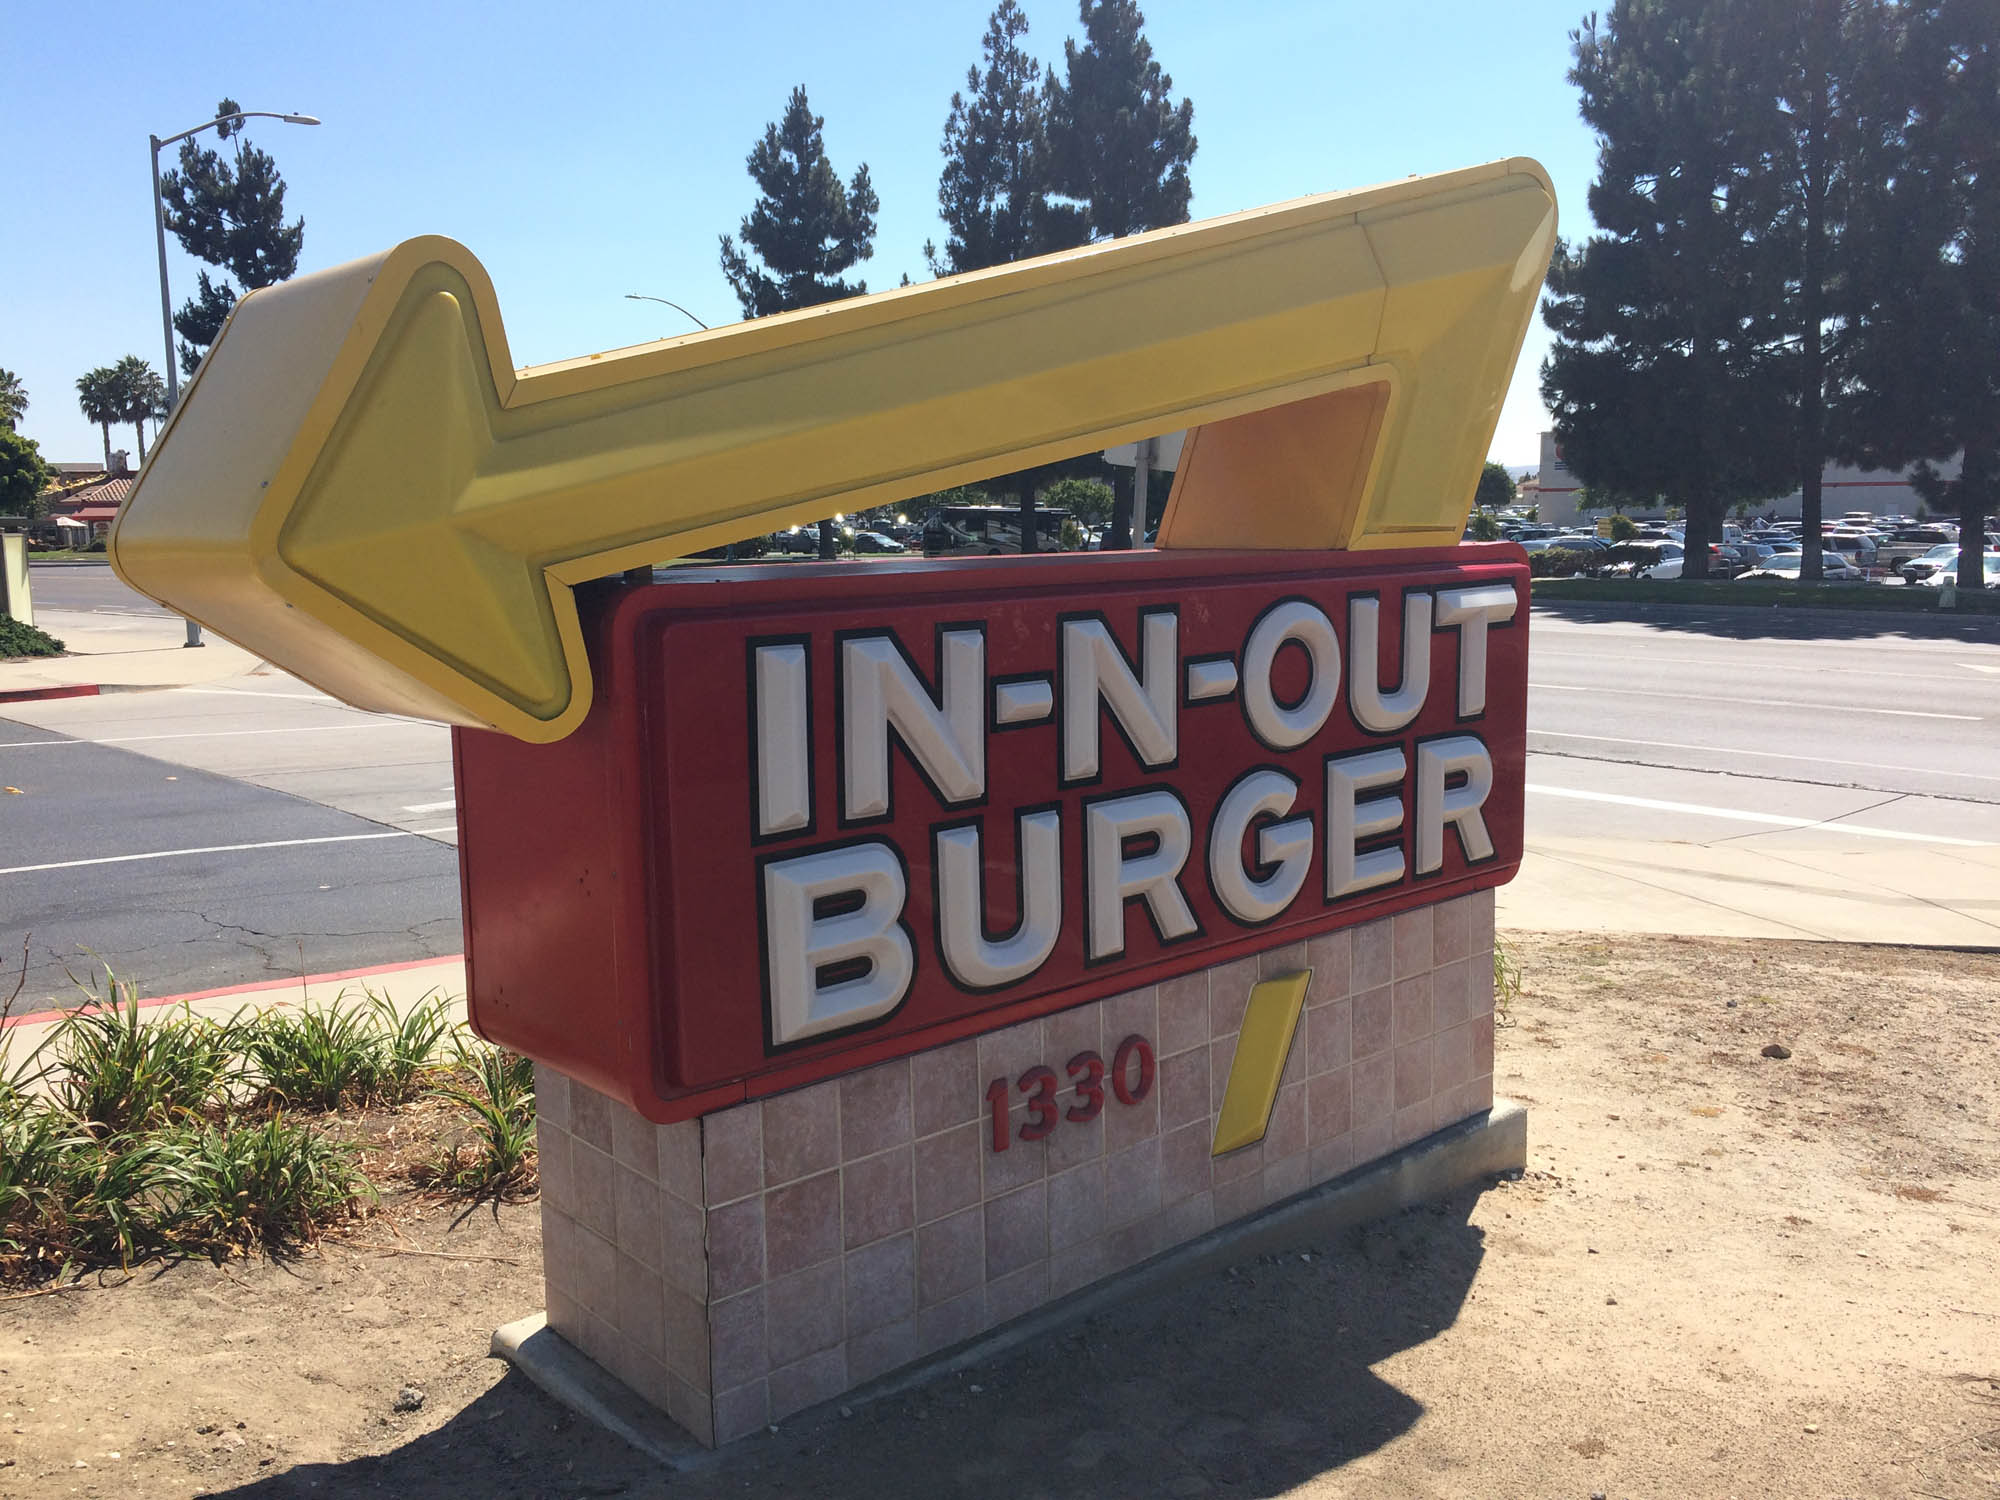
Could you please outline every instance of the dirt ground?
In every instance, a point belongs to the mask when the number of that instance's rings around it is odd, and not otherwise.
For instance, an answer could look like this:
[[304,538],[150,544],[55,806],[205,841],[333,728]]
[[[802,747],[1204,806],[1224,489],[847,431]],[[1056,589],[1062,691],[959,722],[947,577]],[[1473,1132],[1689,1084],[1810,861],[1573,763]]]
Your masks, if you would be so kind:
[[[561,1410],[485,1353],[491,1329],[540,1305],[535,1207],[369,1227],[292,1265],[178,1266],[120,1286],[0,1304],[0,1495],[31,1497],[572,1496],[1277,1496],[1909,1496],[1972,1500],[2000,1489],[2000,956],[1801,944],[1515,935],[1526,984],[1500,1040],[1498,1089],[1530,1105],[1531,1170],[1326,1244],[1239,1265],[907,1395],[794,1419],[698,1473],[669,1476]],[[397,1410],[405,1385],[423,1393],[420,1408]]]

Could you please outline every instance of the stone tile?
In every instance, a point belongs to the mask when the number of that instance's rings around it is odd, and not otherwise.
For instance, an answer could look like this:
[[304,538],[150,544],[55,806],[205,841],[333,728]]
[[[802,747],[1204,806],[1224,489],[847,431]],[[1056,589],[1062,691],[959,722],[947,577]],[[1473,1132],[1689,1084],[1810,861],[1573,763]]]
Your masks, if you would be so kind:
[[1481,1113],[1491,1106],[1490,1078],[1472,1079],[1436,1095],[1436,1127],[1441,1129]]
[[984,1288],[980,1288],[919,1312],[917,1320],[918,1345],[922,1353],[933,1353],[963,1342],[979,1333],[986,1326]]
[[764,1194],[767,1277],[773,1280],[838,1257],[841,1250],[841,1173],[830,1171],[768,1191]]
[[1121,1153],[1107,1156],[1105,1162],[1105,1208],[1107,1225],[1113,1228],[1158,1212],[1161,1200],[1159,1139],[1155,1137]]
[[1307,1076],[1308,1046],[1305,1035],[1305,1017],[1302,1011],[1295,1026],[1291,1044],[1286,1053],[1280,1080],[1281,1085],[1302,1084]]
[[1115,1063],[1115,1053],[1127,1037],[1136,1035],[1145,1038],[1157,1057],[1159,1050],[1158,986],[1146,986],[1113,996],[1101,1002],[1103,1050],[1107,1065]]
[[760,1286],[737,1296],[711,1304],[708,1309],[713,1383],[723,1390],[763,1376],[768,1371],[767,1338],[764,1289]]
[[1431,1048],[1426,1039],[1398,1047],[1394,1055],[1394,1105],[1399,1112],[1426,1100],[1431,1095]]
[[969,1123],[918,1141],[914,1149],[914,1199],[915,1221],[921,1225],[980,1201],[982,1156],[990,1147],[983,1124]]
[[[1090,1121],[1079,1123],[1068,1119],[1066,1114],[1057,1128],[1044,1142],[1047,1173],[1051,1175],[1102,1157],[1105,1151],[1107,1112],[1119,1107],[1110,1091],[1108,1077],[1104,1084],[1106,1103]],[[1074,1093],[1065,1093],[1065,1100],[1075,1099]],[[1066,1103],[1065,1109],[1075,1106]]]
[[576,1300],[565,1290],[550,1282],[545,1285],[545,1314],[547,1326],[573,1345],[581,1348],[578,1333],[587,1315]]
[[1308,943],[1307,962],[1312,974],[1307,993],[1308,1008],[1344,999],[1351,993],[1352,963],[1352,940],[1350,931],[1343,930],[1313,938]]
[[570,1083],[568,1076],[544,1064],[536,1063],[534,1067],[534,1079],[537,1126],[552,1126],[557,1129],[567,1130],[569,1119],[568,1107]]
[[1344,1136],[1352,1126],[1351,1078],[1348,1071],[1344,1069],[1310,1079],[1306,1086],[1307,1114],[1307,1138],[1310,1146],[1319,1146]]
[[1211,1185],[1210,1156],[1213,1134],[1209,1121],[1205,1118],[1195,1123],[1172,1131],[1162,1137],[1160,1145],[1160,1179],[1162,1204],[1167,1206],[1193,1196],[1207,1193]]
[[[990,1149],[990,1138],[982,1141],[980,1155],[984,1197],[990,1198],[1040,1179],[1046,1175],[1047,1138],[1030,1141],[1020,1139],[1020,1127],[1028,1118],[1024,1105],[1011,1113],[1008,1150],[997,1152]],[[1106,1109],[1116,1107],[1108,1103]]]
[[975,1207],[920,1227],[916,1232],[918,1309],[932,1308],[982,1285],[984,1280],[984,1209]]
[[1233,1034],[1212,1043],[1210,1049],[1210,1082],[1211,1096],[1218,1113],[1226,1096],[1238,1036]]
[[1308,943],[1297,942],[1264,951],[1257,956],[1260,979],[1269,979],[1304,971],[1309,968]]
[[850,1337],[846,1347],[849,1379],[857,1384],[864,1383],[901,1367],[919,1356],[915,1318],[906,1318],[895,1323]]
[[706,1304],[670,1288],[663,1288],[661,1295],[661,1328],[663,1348],[660,1355],[669,1371],[698,1389],[706,1391],[710,1380],[710,1344]]
[[550,1289],[573,1295],[579,1269],[576,1241],[578,1230],[574,1220],[551,1204],[545,1196],[541,1205],[542,1240],[545,1283]]
[[1209,1120],[1213,1112],[1210,1058],[1205,1044],[1201,1050],[1167,1057],[1159,1061],[1156,1083],[1160,1129],[1169,1131],[1192,1122]]
[[1314,1147],[1309,1151],[1309,1182],[1315,1185],[1333,1180],[1347,1172],[1354,1164],[1354,1141],[1351,1134]]
[[707,1222],[709,1288],[711,1296],[719,1300],[765,1281],[764,1206],[762,1196],[745,1199],[708,1211]]
[[700,1206],[705,1203],[701,1159],[701,1124],[697,1119],[655,1127],[655,1152],[658,1163],[657,1180],[664,1191],[680,1200]]
[[1470,952],[1472,929],[1472,913],[1470,901],[1462,897],[1436,904],[1433,910],[1434,932],[1434,962],[1439,966],[1465,958]]
[[840,1163],[839,1080],[830,1080],[763,1100],[763,1155],[765,1187],[769,1189],[829,1170]]
[[1308,1186],[1309,1165],[1307,1153],[1303,1150],[1267,1164],[1264,1177],[1268,1203],[1276,1203],[1304,1191]]
[[1387,1051],[1393,1044],[1393,990],[1386,985],[1360,992],[1353,998],[1350,1022],[1352,1056],[1357,1059]]
[[1215,1220],[1218,1226],[1230,1223],[1260,1210],[1267,1202],[1261,1169],[1231,1181],[1217,1183],[1212,1192]]
[[611,1100],[576,1080],[571,1080],[566,1128],[575,1137],[585,1142],[608,1157],[613,1151],[611,1115]]
[[1163,981],[1158,988],[1159,1030],[1157,1045],[1160,1056],[1164,1058],[1198,1047],[1204,1047],[1210,1039],[1208,1007],[1209,979],[1205,970]]
[[617,1239],[616,1203],[617,1199],[616,1164],[608,1154],[578,1138],[572,1140],[571,1171],[576,1218],[579,1222],[608,1240]]
[[876,1156],[846,1163],[841,1170],[841,1207],[844,1247],[851,1250],[889,1235],[910,1230],[914,1225],[912,1189],[912,1147],[906,1144]]
[[1433,1034],[1431,980],[1427,973],[1397,981],[1392,988],[1392,1022],[1394,1044],[1398,1046],[1429,1038]]
[[776,1421],[832,1398],[849,1387],[845,1350],[836,1347],[822,1351],[794,1364],[772,1371],[768,1379],[772,1420]]
[[1264,1159],[1263,1145],[1260,1141],[1211,1158],[1211,1185],[1216,1186],[1261,1172]]
[[1110,1269],[1107,1236],[1099,1235],[1062,1250],[1052,1256],[1049,1269],[1049,1294],[1052,1298],[1061,1297],[1101,1279]]
[[1432,973],[1432,1024],[1434,1032],[1442,1032],[1466,1021],[1470,1014],[1470,991],[1468,966],[1462,961],[1453,961],[1440,966]]
[[1473,1059],[1473,1026],[1466,1023],[1441,1032],[1432,1038],[1432,1083],[1434,1092],[1443,1093],[1468,1082],[1474,1074]]
[[611,1123],[613,1146],[612,1155],[619,1164],[638,1173],[649,1182],[657,1184],[658,1156],[655,1126],[622,1103],[607,1100]]
[[1306,1084],[1299,1083],[1280,1088],[1274,1102],[1263,1142],[1266,1161],[1303,1153],[1308,1144]]
[[565,1131],[538,1116],[536,1133],[537,1139],[538,1171],[542,1203],[554,1206],[566,1213],[575,1212],[576,1198],[571,1157],[573,1140]]
[[669,1417],[704,1445],[713,1445],[713,1408],[710,1399],[687,1382],[673,1376],[669,1383],[666,1407]]
[[769,1425],[770,1417],[767,1384],[762,1378],[716,1395],[714,1402],[714,1440],[719,1446],[758,1431]]
[[1490,1011],[1476,1017],[1470,1022],[1472,1047],[1472,1070],[1474,1075],[1491,1075],[1494,1070],[1494,1019]]
[[[1106,1079],[1106,1101],[1103,1112],[1104,1150],[1107,1156],[1126,1150],[1143,1140],[1156,1137],[1160,1131],[1160,1113],[1161,1093],[1156,1060],[1152,1084],[1143,1098],[1130,1106],[1119,1101],[1110,1079]],[[1133,1058],[1127,1065],[1127,1082],[1134,1085],[1141,1075],[1139,1062]]]
[[576,1275],[570,1292],[586,1311],[610,1324],[614,1323],[617,1315],[616,1297],[617,1253],[612,1242],[579,1224],[574,1239]]
[[1048,1263],[1041,1260],[1018,1271],[989,1283],[986,1289],[986,1322],[988,1326],[998,1326],[1037,1309],[1048,1300]]
[[1392,1120],[1389,1116],[1363,1124],[1358,1124],[1349,1136],[1352,1147],[1352,1166],[1360,1167],[1387,1155],[1391,1149]]
[[912,1140],[911,1073],[909,1059],[897,1059],[838,1079],[840,1126],[840,1159],[844,1162],[869,1157]]
[[911,1057],[913,1130],[918,1138],[980,1118],[984,1108],[983,1097],[985,1081],[979,1073],[976,1039],[967,1039]]
[[1357,992],[1388,985],[1395,979],[1392,919],[1383,918],[1374,920],[1350,929],[1351,946],[1352,988]]
[[1047,1260],[1049,1243],[1046,1184],[1040,1182],[985,1203],[985,1276],[990,1283],[1034,1263]]
[[1104,1227],[1104,1167],[1101,1161],[1050,1177],[1047,1184],[1048,1237],[1051,1251],[1065,1249],[1101,1234]]
[[1431,1097],[1426,1097],[1414,1105],[1400,1109],[1395,1114],[1392,1129],[1392,1143],[1398,1147],[1410,1144],[1430,1134],[1435,1125],[1436,1101]]
[[1434,936],[1433,907],[1424,906],[1399,913],[1391,919],[1394,973],[1396,978],[1403,979],[1428,972],[1433,966]]
[[974,1094],[976,1103],[983,1100],[986,1088],[994,1079],[1005,1078],[1012,1088],[1024,1071],[1048,1061],[1044,1052],[1041,1020],[1031,1020],[977,1037],[978,1072]]
[[1043,1018],[1045,1062],[1055,1070],[1068,1096],[1071,1086],[1071,1076],[1067,1071],[1068,1062],[1087,1051],[1096,1053],[1108,1064],[1109,1059],[1102,1034],[1103,1007],[1099,1004],[1089,1003]]
[[1354,1062],[1350,1070],[1352,1118],[1357,1127],[1388,1119],[1394,1108],[1395,1071],[1393,1053],[1383,1053]]
[[1258,959],[1251,957],[1211,968],[1209,972],[1210,990],[1210,1039],[1234,1036],[1240,1030],[1251,992],[1260,977]]
[[660,1266],[665,1282],[693,1296],[706,1297],[708,1281],[704,1211],[700,1208],[675,1197],[665,1196],[658,1201],[661,1212]]
[[915,1236],[907,1232],[848,1253],[844,1265],[847,1330],[850,1341],[858,1334],[910,1318],[915,1308]]
[[651,1179],[620,1163],[613,1167],[617,1242],[622,1250],[656,1272],[662,1269],[663,1226],[659,1188]]
[[1466,898],[1469,908],[1470,944],[1468,951],[1470,956],[1489,955],[1494,947],[1495,929],[1494,919],[1496,894],[1494,890],[1490,889],[1474,893]]
[[1352,1056],[1352,1003],[1344,1000],[1308,1009],[1302,1020],[1306,1035],[1306,1073],[1308,1078],[1345,1069]]
[[762,1101],[755,1101],[706,1116],[701,1119],[705,1202],[711,1206],[726,1203],[762,1190]]
[[1183,1243],[1212,1229],[1215,1221],[1212,1194],[1206,1190],[1196,1195],[1165,1206],[1160,1217],[1161,1238],[1164,1245],[1169,1246]]
[[785,1277],[773,1279],[765,1286],[766,1332],[769,1361],[774,1370],[841,1343],[845,1337],[843,1266],[837,1260]]

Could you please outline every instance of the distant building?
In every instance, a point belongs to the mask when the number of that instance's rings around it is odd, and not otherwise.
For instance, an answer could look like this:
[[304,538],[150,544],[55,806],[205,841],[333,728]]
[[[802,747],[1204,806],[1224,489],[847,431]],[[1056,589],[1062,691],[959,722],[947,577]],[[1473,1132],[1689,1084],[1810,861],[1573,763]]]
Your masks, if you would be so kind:
[[77,544],[106,535],[137,478],[129,470],[126,452],[114,450],[109,473],[101,463],[52,463],[54,482],[43,493],[47,517],[33,529],[48,543]]
[[[1909,482],[1909,471],[1876,471],[1829,465],[1822,472],[1822,505],[1824,518],[1831,522],[1850,512],[1864,512],[1872,516],[1913,515],[1924,499]],[[1538,520],[1544,523],[1564,524],[1581,518],[1577,506],[1582,484],[1565,466],[1552,432],[1541,434],[1541,466],[1533,480],[1521,483],[1521,504],[1538,506]],[[1803,495],[1795,490],[1791,495],[1753,503],[1754,514],[1782,519],[1799,519]],[[1633,507],[1626,512],[1636,519],[1664,519],[1664,507],[1648,509]],[[1954,460],[1936,466],[1945,477],[1956,476],[1959,464]]]

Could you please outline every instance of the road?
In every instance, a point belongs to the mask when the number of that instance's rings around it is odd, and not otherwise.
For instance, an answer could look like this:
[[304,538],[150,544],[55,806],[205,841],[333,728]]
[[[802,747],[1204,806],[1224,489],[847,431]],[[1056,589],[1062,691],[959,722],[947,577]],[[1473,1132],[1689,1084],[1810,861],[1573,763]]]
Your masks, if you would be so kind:
[[[23,791],[0,802],[0,945],[34,935],[24,1002],[60,1001],[93,953],[153,995],[456,953],[460,939],[448,732],[433,725],[359,713],[270,668],[227,684],[0,706],[0,783]],[[1993,878],[1993,867],[1966,865],[2000,843],[2000,621],[1967,622],[1963,639],[1914,638],[1873,620],[1786,626],[1759,614],[1659,612],[1643,620],[1572,606],[1533,618],[1528,781],[1529,850],[1593,889],[1616,875],[1635,891],[1678,892],[1671,873],[1719,846],[1754,848],[1809,874],[1753,892],[1770,915],[1745,931],[1828,936],[1799,912],[1813,901],[1810,871],[1861,852],[1894,862],[1914,919],[1942,903],[1964,921],[1940,940],[2000,942],[2000,903],[1953,897],[1954,885]],[[36,569],[37,606],[57,616],[162,613],[97,568]],[[1525,878],[1507,894],[1517,924],[1535,926],[1536,882]],[[1654,930],[1674,930],[1688,908],[1671,906]]]

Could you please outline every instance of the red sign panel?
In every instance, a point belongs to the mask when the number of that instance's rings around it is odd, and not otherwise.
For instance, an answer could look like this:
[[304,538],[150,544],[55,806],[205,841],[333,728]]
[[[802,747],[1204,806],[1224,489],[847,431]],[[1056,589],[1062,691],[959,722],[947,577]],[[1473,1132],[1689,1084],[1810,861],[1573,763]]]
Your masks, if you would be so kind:
[[1381,554],[1153,554],[874,566],[774,567],[694,573],[612,596],[593,621],[600,700],[577,735],[547,747],[461,730],[457,742],[471,1005],[479,1028],[668,1120],[933,1044],[1389,912],[1504,882],[1520,862],[1527,650],[1526,573],[1517,548],[1493,546]]

